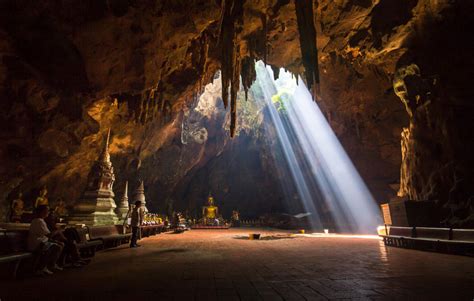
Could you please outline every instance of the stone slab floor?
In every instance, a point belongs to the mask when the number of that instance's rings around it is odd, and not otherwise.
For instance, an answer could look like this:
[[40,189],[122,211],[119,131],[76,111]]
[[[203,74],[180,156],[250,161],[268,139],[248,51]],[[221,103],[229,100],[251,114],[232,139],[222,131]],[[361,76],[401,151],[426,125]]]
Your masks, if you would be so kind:
[[125,247],[99,252],[91,264],[83,268],[66,270],[45,278],[30,278],[14,281],[1,281],[0,286],[0,301],[13,300],[211,300],[316,300],[339,299],[372,300],[474,300],[474,258],[385,247],[380,240],[364,238],[304,237],[292,238],[283,231],[263,230],[256,231],[273,239],[254,241],[242,238],[246,235],[257,230],[248,228],[224,230],[194,230],[181,234],[163,234],[142,240],[142,248],[130,249]]

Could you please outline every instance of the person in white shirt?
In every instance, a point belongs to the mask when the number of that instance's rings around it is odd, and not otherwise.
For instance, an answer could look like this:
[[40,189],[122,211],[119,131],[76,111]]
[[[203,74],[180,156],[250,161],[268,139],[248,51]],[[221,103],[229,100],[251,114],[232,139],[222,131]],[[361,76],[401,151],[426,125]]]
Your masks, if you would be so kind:
[[140,246],[137,242],[141,225],[143,224],[144,216],[144,211],[141,206],[141,202],[139,201],[135,201],[135,206],[131,214],[131,220],[132,234],[130,246],[132,248],[140,247]]
[[38,266],[38,274],[52,274],[52,270],[63,270],[57,264],[58,259],[61,254],[63,246],[49,239],[51,234],[44,219],[49,215],[49,208],[45,205],[39,205],[36,209],[36,213],[37,217],[31,221],[27,242],[27,247],[30,252],[39,253],[40,258],[40,262]]

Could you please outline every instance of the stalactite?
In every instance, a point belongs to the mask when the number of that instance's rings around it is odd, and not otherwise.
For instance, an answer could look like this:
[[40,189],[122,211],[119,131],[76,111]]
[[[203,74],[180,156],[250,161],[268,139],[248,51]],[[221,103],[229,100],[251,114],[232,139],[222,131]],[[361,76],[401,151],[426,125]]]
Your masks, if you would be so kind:
[[268,32],[267,23],[267,15],[265,14],[261,14],[262,28],[262,33],[263,37],[262,41],[263,45],[263,60],[266,66],[267,60],[268,51],[267,48],[267,30]]
[[277,80],[279,77],[280,68],[275,66],[271,65],[272,71],[273,71],[274,79],[275,80]]
[[305,75],[309,91],[314,86],[319,83],[318,51],[317,49],[316,34],[313,12],[313,0],[295,0],[295,5],[297,20],[301,52],[303,64],[305,68]]
[[143,97],[141,97],[140,100],[140,105],[138,111],[137,122],[141,123],[144,113],[144,101],[145,101]]
[[165,100],[162,93],[161,95],[160,93],[160,112],[162,113],[164,112],[165,104]]
[[248,91],[253,83],[256,79],[255,60],[256,59],[252,56],[246,56],[246,57],[242,59],[242,69],[241,71],[242,83],[245,93],[245,98],[247,101],[248,97]]
[[159,93],[156,92],[156,90],[153,94],[153,118],[157,118],[158,117],[159,107]]
[[198,74],[204,74],[208,57],[209,47],[209,36],[205,30],[200,36],[191,42],[191,46],[187,49],[190,53],[193,66],[198,70],[196,70]]
[[149,108],[150,100],[147,96],[146,92],[144,93],[143,93],[142,97],[144,100],[145,105],[144,107],[144,111],[143,115],[142,122],[144,125],[148,120]]
[[230,82],[232,70],[232,63],[234,52],[234,47],[233,42],[235,33],[234,32],[234,21],[232,17],[232,10],[233,0],[222,0],[221,23],[219,41],[222,53],[221,54],[221,70],[222,92],[222,98],[225,109],[228,105],[228,93]]
[[236,117],[237,99],[237,95],[240,88],[240,81],[241,65],[240,52],[240,48],[238,45],[235,50],[234,60],[233,65],[233,71],[231,85],[231,113],[230,136],[234,138],[236,127]]
[[238,39],[238,34],[241,30],[243,22],[243,6],[246,1],[240,0],[222,0],[222,6],[219,36],[219,43],[221,51],[221,69],[222,91],[222,97],[225,108],[228,106],[229,88],[231,93],[231,117],[230,134],[232,138],[235,134],[236,122],[236,105],[237,95],[240,85],[240,72],[241,68],[240,57],[240,45],[237,43]]

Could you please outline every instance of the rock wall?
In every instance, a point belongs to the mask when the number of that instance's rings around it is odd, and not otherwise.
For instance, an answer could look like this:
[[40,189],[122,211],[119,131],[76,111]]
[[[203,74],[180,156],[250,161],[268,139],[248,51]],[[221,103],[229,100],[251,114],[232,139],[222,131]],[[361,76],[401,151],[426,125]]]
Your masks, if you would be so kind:
[[474,213],[472,184],[474,179],[474,161],[470,153],[474,143],[474,135],[471,130],[473,119],[474,108],[471,104],[473,93],[469,81],[472,75],[473,60],[470,55],[473,44],[465,45],[461,42],[467,36],[473,36],[473,22],[470,16],[474,11],[472,5],[464,1],[459,1],[452,5],[445,7],[441,14],[428,19],[414,41],[413,46],[398,63],[398,68],[394,78],[394,88],[397,95],[404,104],[410,123],[403,129],[402,142],[403,158],[401,172],[401,184],[399,196],[415,200],[434,200],[444,214],[443,224],[461,227],[474,227]]

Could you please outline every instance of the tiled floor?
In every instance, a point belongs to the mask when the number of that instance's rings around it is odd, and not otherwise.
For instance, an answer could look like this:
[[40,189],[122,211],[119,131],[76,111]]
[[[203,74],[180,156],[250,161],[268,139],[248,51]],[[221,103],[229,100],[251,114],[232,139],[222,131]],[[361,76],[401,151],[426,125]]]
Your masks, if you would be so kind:
[[[90,265],[81,269],[67,270],[46,278],[31,278],[20,281],[8,281],[0,284],[0,301],[29,299],[46,300],[67,300],[72,299],[95,300],[296,300],[356,299],[361,300],[474,300],[474,258],[391,248],[386,248],[380,240],[363,238],[305,237],[291,237],[282,231],[268,231],[242,228],[226,230],[194,230],[181,234],[165,234],[141,240],[142,248],[130,249],[123,247],[98,253]],[[243,239],[248,233],[257,231],[273,239],[255,241]]]

